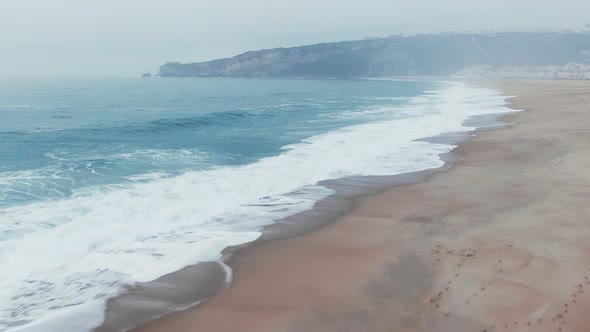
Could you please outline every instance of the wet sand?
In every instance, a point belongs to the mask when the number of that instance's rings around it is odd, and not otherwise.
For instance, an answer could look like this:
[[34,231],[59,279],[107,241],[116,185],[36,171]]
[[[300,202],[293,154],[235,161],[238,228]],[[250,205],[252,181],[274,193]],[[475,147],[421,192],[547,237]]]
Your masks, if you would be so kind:
[[519,96],[512,100],[514,108],[528,110],[507,116],[504,120],[516,123],[509,128],[479,133],[455,151],[463,157],[451,170],[431,175],[425,182],[396,187],[378,194],[356,199],[351,211],[329,225],[311,233],[282,240],[264,241],[239,252],[229,263],[234,268],[234,280],[229,289],[194,309],[166,316],[136,330],[141,332],[164,331],[260,332],[381,331],[590,331],[590,321],[584,316],[590,309],[590,148],[590,82],[561,81],[539,82],[491,82],[507,94]]

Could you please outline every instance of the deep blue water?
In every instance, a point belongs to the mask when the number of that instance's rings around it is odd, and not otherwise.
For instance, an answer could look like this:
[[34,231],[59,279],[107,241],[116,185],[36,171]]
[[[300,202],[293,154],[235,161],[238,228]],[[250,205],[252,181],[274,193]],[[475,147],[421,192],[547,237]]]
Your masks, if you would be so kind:
[[129,177],[153,173],[176,175],[189,170],[197,170],[224,165],[241,165],[281,153],[281,147],[308,137],[346,126],[391,117],[393,112],[378,112],[355,116],[359,111],[402,104],[408,100],[394,98],[417,96],[435,84],[380,81],[313,81],[222,79],[119,79],[115,80],[98,80],[11,82],[0,87],[0,206],[30,203],[37,200],[66,198],[76,189],[87,186],[130,182]]

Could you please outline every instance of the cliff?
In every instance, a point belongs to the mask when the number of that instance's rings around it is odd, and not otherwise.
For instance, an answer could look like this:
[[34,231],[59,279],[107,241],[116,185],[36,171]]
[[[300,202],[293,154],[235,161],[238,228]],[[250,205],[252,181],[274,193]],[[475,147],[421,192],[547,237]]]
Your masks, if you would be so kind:
[[540,33],[508,32],[491,34],[453,34],[421,35],[406,37],[399,36],[384,38],[319,44],[299,47],[273,49],[249,52],[230,58],[198,63],[168,63],[160,67],[159,75],[165,77],[276,77],[299,78],[360,78],[405,75],[418,75],[447,76],[468,67],[482,65],[499,66],[516,66],[531,65],[535,66],[562,65],[573,62],[582,63],[590,59],[590,34],[546,32]]

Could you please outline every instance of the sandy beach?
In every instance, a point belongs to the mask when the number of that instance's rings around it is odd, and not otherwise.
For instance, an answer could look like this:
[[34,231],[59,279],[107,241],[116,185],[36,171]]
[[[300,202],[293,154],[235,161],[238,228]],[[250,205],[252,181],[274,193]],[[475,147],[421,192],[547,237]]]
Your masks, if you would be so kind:
[[357,198],[351,212],[319,230],[287,239],[262,242],[239,252],[230,262],[235,278],[229,289],[198,307],[164,317],[135,330],[139,332],[170,331],[246,332],[407,331],[457,332],[462,331],[590,331],[590,322],[585,315],[590,309],[590,151],[590,83],[573,81],[487,82],[513,98],[511,107],[527,111],[508,115],[503,120],[515,124],[505,129],[479,132],[455,151],[462,158],[448,171],[432,174],[425,182],[395,187],[379,194]]

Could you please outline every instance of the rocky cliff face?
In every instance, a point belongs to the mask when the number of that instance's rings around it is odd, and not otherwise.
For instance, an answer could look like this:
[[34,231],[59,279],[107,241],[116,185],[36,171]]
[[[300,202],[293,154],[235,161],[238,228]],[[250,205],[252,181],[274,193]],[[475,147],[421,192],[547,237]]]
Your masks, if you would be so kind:
[[168,63],[160,67],[160,77],[276,77],[299,78],[360,78],[402,75],[449,75],[469,66],[482,65],[502,66],[521,65],[562,65],[569,62],[583,62],[589,59],[590,43],[590,34],[566,33],[500,33],[491,35],[473,34],[433,35],[421,35],[409,37],[398,37],[320,44],[299,47],[274,49],[248,52],[231,58],[198,63]]

